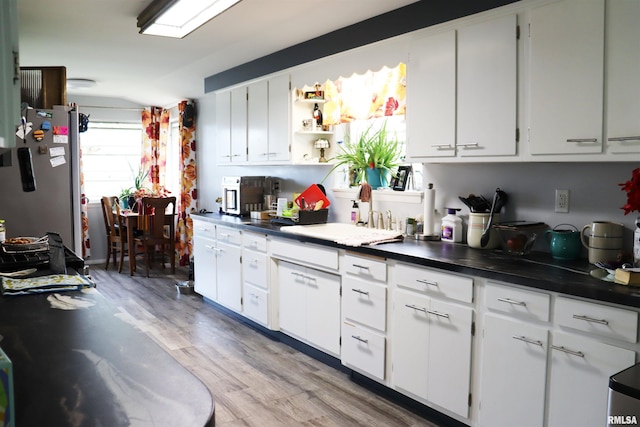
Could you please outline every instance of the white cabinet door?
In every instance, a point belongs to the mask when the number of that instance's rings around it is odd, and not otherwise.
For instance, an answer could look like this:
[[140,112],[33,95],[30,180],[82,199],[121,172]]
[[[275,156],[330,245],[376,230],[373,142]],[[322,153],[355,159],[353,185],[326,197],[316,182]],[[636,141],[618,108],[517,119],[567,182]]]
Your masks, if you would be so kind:
[[564,427],[568,426],[599,427],[606,424],[609,377],[635,363],[635,352],[633,351],[605,344],[572,334],[560,333],[554,333],[551,349],[548,412],[548,427]]
[[427,313],[429,306],[429,298],[401,290],[395,290],[393,298],[393,315],[392,320],[393,324],[391,346],[392,344],[392,382],[395,387],[409,392],[424,399],[427,399],[427,385],[429,338],[429,319]]
[[230,161],[234,163],[241,162],[246,162],[247,158],[247,89],[245,85],[231,90],[231,146]]
[[607,71],[606,75],[607,81],[606,88],[607,100],[606,104],[607,152],[612,153],[640,153],[640,83],[637,78],[640,74],[640,26],[637,22],[640,18],[640,2],[633,0],[625,1],[612,1],[608,3],[607,15],[606,66]]
[[291,113],[290,104],[291,103],[289,74],[277,76],[269,80],[268,85],[269,90],[268,95],[268,154],[269,152],[268,160],[273,161],[288,161],[290,158],[290,117]]
[[604,0],[565,0],[532,9],[530,16],[530,127],[529,142],[531,154],[574,154],[602,152],[603,118],[604,30]]
[[517,22],[516,15],[508,15],[499,18],[463,27],[458,30],[458,68],[457,149],[459,156],[493,156],[516,155],[517,72]]
[[307,285],[306,309],[307,315],[307,338],[310,343],[335,355],[340,355],[341,317],[341,300],[340,291],[341,281],[340,276],[307,268],[304,279]]
[[242,309],[242,298],[241,267],[240,260],[241,252],[240,247],[226,244],[219,241],[217,243],[217,253],[216,262],[217,268],[216,272],[217,292],[217,297],[216,301],[223,305],[240,313]]
[[269,118],[268,105],[268,85],[266,80],[264,80],[248,85],[247,90],[248,101],[247,108],[248,113],[247,117],[248,147],[248,160],[251,162],[263,162],[268,160],[268,152],[269,148],[268,139],[268,122]]
[[429,333],[427,386],[428,400],[465,418],[469,416],[469,400],[471,369],[471,355],[473,310],[467,307],[463,307],[434,299],[431,299],[429,314]]
[[305,268],[295,264],[281,261],[278,266],[279,302],[279,322],[281,330],[288,332],[299,338],[305,339],[306,335],[306,323],[307,313],[306,309],[307,285],[304,276],[304,272]]
[[456,154],[455,140],[456,120],[456,34],[454,30],[417,39],[411,42],[409,62],[407,66],[407,142],[406,153],[408,158],[417,159],[425,157],[450,157]]
[[[482,335],[482,356],[479,413],[479,427],[539,427],[543,426],[545,406],[545,384],[547,361],[548,330],[521,321],[502,318],[492,315],[485,315]],[[579,425],[579,423],[571,423],[566,425]],[[606,382],[603,387],[606,393]]]
[[226,163],[230,163],[232,159],[231,152],[231,92],[228,91],[216,93],[216,143],[217,163],[221,164]]
[[194,252],[194,259],[199,260],[194,263],[194,276],[195,280],[194,289],[197,293],[209,299],[216,300],[217,296],[216,289],[216,250],[215,241],[194,234],[194,242],[193,246]]

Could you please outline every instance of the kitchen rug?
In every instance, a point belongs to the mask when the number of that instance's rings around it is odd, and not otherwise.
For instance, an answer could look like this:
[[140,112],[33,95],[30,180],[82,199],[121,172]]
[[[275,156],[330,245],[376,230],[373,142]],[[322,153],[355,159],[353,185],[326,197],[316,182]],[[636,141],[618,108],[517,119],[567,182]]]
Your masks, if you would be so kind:
[[96,287],[95,283],[86,276],[61,274],[51,275],[20,279],[16,278],[10,278],[6,277],[2,278],[2,295],[21,295],[37,293],[69,291]]

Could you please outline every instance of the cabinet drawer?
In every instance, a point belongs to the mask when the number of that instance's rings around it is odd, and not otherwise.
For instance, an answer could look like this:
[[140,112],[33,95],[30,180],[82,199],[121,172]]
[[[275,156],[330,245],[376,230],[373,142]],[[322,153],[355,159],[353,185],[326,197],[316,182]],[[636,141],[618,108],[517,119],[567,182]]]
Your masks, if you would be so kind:
[[243,248],[245,248],[261,252],[267,252],[267,239],[266,235],[244,231],[242,236]]
[[241,245],[241,233],[239,229],[229,228],[227,227],[217,226],[216,233],[216,237],[217,241],[226,243],[234,245]]
[[267,266],[268,258],[266,254],[249,250],[243,249],[242,258],[242,267],[243,281],[267,289],[267,282],[268,278],[267,271]]
[[518,288],[488,283],[486,286],[486,306],[491,310],[521,317],[543,321],[549,321],[550,307],[550,295],[544,293],[520,289]]
[[472,278],[447,273],[422,267],[417,267],[401,263],[399,263],[394,267],[395,281],[397,285],[422,292],[426,292],[432,295],[450,298],[460,301],[470,303],[473,301],[473,282]]
[[346,319],[358,322],[384,332],[386,329],[386,287],[348,276],[344,278],[342,303],[343,305],[343,312]]
[[637,342],[638,313],[634,311],[561,297],[557,297],[554,313],[555,320],[558,325],[568,327],[582,331],[618,339],[633,343]]
[[193,222],[194,232],[194,236],[203,237],[214,239],[216,238],[216,229],[215,224],[204,221],[199,221],[194,219]]
[[265,290],[249,284],[245,283],[243,289],[243,314],[252,319],[264,325],[268,325],[268,299],[269,293]]
[[380,281],[386,283],[387,277],[387,265],[385,260],[382,260],[370,258],[355,256],[347,254],[345,257],[345,271],[350,274],[367,279]]
[[342,332],[342,361],[343,365],[350,367],[360,372],[367,374],[384,381],[385,371],[385,337],[381,335],[360,328],[355,325],[348,322],[344,322]]
[[271,251],[274,257],[293,260],[299,263],[311,265],[316,265],[327,269],[338,270],[338,250],[334,248],[330,248],[303,242],[291,242],[275,239],[271,241]]

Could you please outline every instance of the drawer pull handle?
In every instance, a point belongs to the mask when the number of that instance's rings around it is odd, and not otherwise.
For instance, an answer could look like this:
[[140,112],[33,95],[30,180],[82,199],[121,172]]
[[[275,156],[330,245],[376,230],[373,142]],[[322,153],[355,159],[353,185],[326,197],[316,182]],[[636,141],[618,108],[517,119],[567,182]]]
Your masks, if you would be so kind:
[[430,281],[425,279],[416,279],[417,282],[420,283],[431,286],[438,286],[438,282],[434,281]]
[[455,149],[453,148],[455,147],[450,144],[432,144],[431,147],[439,150],[442,149]]
[[640,140],[640,136],[628,136],[626,137],[616,137],[608,138],[608,141],[615,142],[622,142],[629,141]]
[[575,143],[596,143],[598,142],[597,138],[578,138],[576,139],[567,139],[566,142]]
[[593,323],[596,323],[604,325],[608,325],[609,323],[607,320],[603,319],[597,319],[591,318],[587,316],[581,315],[575,315],[574,313],[573,317],[574,319],[581,320]]
[[364,339],[359,336],[352,335],[352,338],[363,343],[368,344],[368,340],[366,339]]
[[353,291],[360,294],[364,295],[369,296],[369,292],[358,289],[353,289],[352,287],[352,291]]
[[552,349],[557,350],[576,356],[584,358],[585,357],[584,353],[580,351],[576,351],[568,349],[563,346],[556,346],[552,345],[551,347]]
[[422,307],[414,306],[416,305],[405,304],[405,306],[411,309],[423,312],[427,312],[426,308]]
[[367,266],[355,264],[352,264],[354,268],[355,267],[361,269],[369,270],[369,267]]
[[526,302],[522,301],[518,301],[507,298],[497,298],[498,301],[521,306],[526,307]]
[[447,318],[447,319],[449,318],[449,314],[437,312],[438,311],[426,310],[426,313],[434,315],[440,317]]
[[531,344],[537,345],[541,347],[543,346],[543,343],[541,341],[537,340],[530,339],[525,337],[526,336],[514,336],[511,338],[518,340]]
[[475,142],[476,143],[468,143],[456,144],[457,147],[468,148],[475,147],[479,147],[479,143]]
[[220,236],[223,237],[227,238],[230,237],[230,234],[226,233],[221,233]]
[[205,248],[210,250],[214,250],[216,249],[215,246],[209,245],[205,245]]

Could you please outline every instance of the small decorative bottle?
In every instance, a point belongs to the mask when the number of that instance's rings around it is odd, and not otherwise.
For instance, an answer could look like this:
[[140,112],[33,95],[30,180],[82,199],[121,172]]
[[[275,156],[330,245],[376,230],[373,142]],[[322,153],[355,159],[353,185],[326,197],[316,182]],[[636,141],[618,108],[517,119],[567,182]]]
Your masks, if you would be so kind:
[[0,243],[4,242],[6,239],[6,234],[5,221],[4,219],[0,219]]

